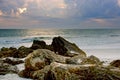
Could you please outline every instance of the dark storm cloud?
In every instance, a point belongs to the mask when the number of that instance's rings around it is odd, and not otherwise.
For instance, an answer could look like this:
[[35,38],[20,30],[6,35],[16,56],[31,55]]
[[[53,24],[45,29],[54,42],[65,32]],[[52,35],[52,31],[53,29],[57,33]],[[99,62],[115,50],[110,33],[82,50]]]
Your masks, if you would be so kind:
[[86,18],[95,18],[93,17],[98,18],[111,18],[115,17],[120,16],[120,8],[118,4],[118,0],[65,0],[67,4],[70,4],[74,6],[74,7],[69,6],[71,7],[71,10],[75,9],[74,15],[72,16],[77,17],[78,17],[81,18],[79,17]]

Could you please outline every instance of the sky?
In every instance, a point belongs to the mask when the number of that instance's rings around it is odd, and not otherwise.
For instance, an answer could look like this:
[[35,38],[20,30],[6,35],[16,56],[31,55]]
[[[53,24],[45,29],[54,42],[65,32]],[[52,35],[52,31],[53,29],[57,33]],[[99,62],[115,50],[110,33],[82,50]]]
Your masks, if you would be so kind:
[[0,0],[0,28],[120,28],[120,0]]

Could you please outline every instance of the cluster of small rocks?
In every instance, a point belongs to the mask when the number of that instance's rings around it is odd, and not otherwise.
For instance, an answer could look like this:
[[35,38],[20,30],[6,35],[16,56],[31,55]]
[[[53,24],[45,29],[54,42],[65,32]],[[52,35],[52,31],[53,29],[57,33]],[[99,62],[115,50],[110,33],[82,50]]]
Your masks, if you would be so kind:
[[23,58],[27,56],[27,55],[33,51],[34,50],[23,46],[19,47],[18,49],[13,47],[8,48],[4,48],[6,47],[1,48],[0,54],[0,58],[12,57],[15,58]]

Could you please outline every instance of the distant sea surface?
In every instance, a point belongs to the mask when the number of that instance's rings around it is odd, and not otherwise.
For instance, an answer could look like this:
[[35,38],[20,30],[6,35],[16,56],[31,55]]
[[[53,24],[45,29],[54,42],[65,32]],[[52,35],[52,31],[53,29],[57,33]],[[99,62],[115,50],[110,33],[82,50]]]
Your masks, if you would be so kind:
[[[21,46],[23,46],[30,47],[32,44],[33,40],[42,40],[46,41],[47,44],[51,44],[53,36],[54,37],[61,36],[73,43],[75,43],[82,49],[91,54],[92,54],[91,52],[93,52],[93,56],[95,52],[92,51],[94,50],[99,50],[99,52],[101,51],[105,52],[105,50],[107,50],[111,52],[112,49],[113,53],[113,54],[118,55],[120,55],[120,29],[0,29],[0,48],[5,47],[17,47],[17,48]],[[105,53],[108,54],[110,53]]]

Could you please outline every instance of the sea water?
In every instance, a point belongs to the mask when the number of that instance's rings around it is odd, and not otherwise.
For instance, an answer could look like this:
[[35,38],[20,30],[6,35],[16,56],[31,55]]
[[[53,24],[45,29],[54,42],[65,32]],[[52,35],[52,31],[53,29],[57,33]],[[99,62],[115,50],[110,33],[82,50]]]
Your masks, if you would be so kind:
[[83,50],[88,54],[86,55],[94,55],[98,57],[107,58],[120,58],[120,29],[0,29],[0,48],[5,47],[17,47],[23,46],[30,47],[32,44],[33,40],[44,40],[47,44],[51,44],[53,36],[54,37],[60,36],[63,37],[69,41],[76,44],[77,45]]

